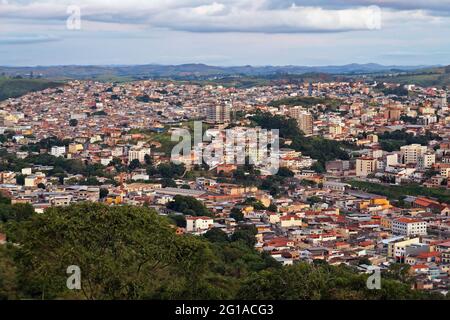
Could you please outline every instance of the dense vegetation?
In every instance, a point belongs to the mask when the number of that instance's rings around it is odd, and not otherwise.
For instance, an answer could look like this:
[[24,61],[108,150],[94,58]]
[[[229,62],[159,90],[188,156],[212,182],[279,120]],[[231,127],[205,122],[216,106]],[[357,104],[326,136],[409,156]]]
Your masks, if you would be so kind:
[[[382,290],[369,291],[366,287],[367,276],[356,273],[351,267],[343,266],[335,267],[322,263],[307,264],[303,263],[283,268],[267,254],[258,253],[254,248],[256,230],[253,226],[241,225],[231,237],[218,229],[213,229],[201,237],[177,234],[166,218],[159,216],[151,209],[135,207],[109,207],[99,204],[78,204],[69,207],[49,209],[43,214],[33,216],[21,221],[11,221],[3,226],[10,240],[21,246],[0,246],[0,299],[237,299],[409,299],[430,298],[428,294],[411,290],[407,279],[401,279],[390,272],[383,277]],[[73,265],[80,266],[82,289],[73,291],[66,289],[67,267]]]
[[196,216],[212,216],[212,213],[204,206],[202,202],[192,197],[186,196],[176,195],[172,202],[168,203],[167,208],[187,215]]
[[5,99],[19,97],[26,94],[30,92],[40,91],[49,88],[53,88],[61,85],[61,83],[54,82],[45,80],[33,79],[20,79],[4,78],[0,78],[0,101],[7,100]]
[[423,187],[417,184],[403,185],[399,186],[393,185],[383,185],[374,183],[359,181],[350,181],[349,183],[354,187],[365,191],[385,196],[393,200],[401,200],[405,198],[405,196],[421,196],[435,198],[440,202],[450,204],[450,191],[443,189],[439,189],[429,188]]
[[346,160],[350,158],[347,152],[343,150],[343,145],[338,142],[325,139],[321,137],[305,137],[304,135],[298,127],[297,123],[294,119],[290,119],[280,116],[274,116],[268,113],[259,113],[251,118],[255,123],[265,129],[271,130],[276,129],[280,130],[280,137],[286,140],[291,140],[292,144],[288,146],[298,151],[302,152],[302,154],[318,160],[323,168],[327,161],[338,159]]
[[406,132],[406,130],[398,130],[391,132],[385,132],[379,136],[380,144],[383,150],[390,152],[394,151],[398,151],[403,146],[413,144],[428,145],[429,142],[435,140],[439,141],[443,139],[438,135],[428,132],[424,135],[415,136],[414,134]]

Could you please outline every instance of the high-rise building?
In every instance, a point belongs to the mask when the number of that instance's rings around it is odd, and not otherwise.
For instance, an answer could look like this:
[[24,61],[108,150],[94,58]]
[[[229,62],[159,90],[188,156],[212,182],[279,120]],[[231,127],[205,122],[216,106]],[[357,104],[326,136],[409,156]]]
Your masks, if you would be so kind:
[[377,170],[377,160],[373,158],[365,157],[361,157],[363,158],[358,158],[356,161],[356,176],[361,177],[366,177]]
[[206,118],[208,123],[215,124],[220,124],[229,123],[230,121],[230,117],[231,107],[228,103],[224,105],[211,105],[206,108]]
[[400,106],[392,105],[388,107],[385,113],[385,117],[389,120],[392,121],[396,121],[400,120],[402,112],[402,108]]
[[401,152],[403,156],[403,162],[406,164],[417,164],[419,160],[419,158],[427,152],[427,148],[426,146],[422,146],[418,144],[414,144],[410,145],[401,147]]
[[145,163],[145,156],[151,154],[151,150],[150,148],[146,148],[142,147],[144,148],[133,148],[129,150],[128,155],[128,160],[130,164],[132,161],[137,159],[140,163]]
[[301,107],[297,106],[298,107],[294,107],[289,110],[289,116],[292,118],[296,119],[300,130],[306,135],[312,135],[313,133],[313,118],[312,114]]
[[436,155],[433,153],[426,153],[418,157],[418,164],[420,168],[431,168],[436,162]]

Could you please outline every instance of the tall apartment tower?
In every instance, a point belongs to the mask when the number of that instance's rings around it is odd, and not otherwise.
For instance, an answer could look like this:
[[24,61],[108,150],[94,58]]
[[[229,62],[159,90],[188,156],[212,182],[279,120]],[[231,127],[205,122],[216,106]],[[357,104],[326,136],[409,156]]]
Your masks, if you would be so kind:
[[418,144],[411,144],[413,145],[409,145],[401,147],[401,152],[403,156],[404,162],[406,164],[417,164],[419,160],[420,157],[424,155],[427,151],[427,147],[426,146],[422,146]]
[[206,108],[206,115],[207,123],[216,124],[218,124],[229,123],[231,119],[230,116],[231,110],[231,106],[228,104],[224,105],[211,105]]
[[367,157],[361,157],[363,158],[358,158],[356,161],[356,176],[361,177],[366,177],[377,170],[377,160],[373,158]]
[[301,107],[297,106],[290,109],[289,110],[289,116],[292,118],[296,119],[300,130],[306,135],[312,135],[313,133],[313,118],[312,114]]

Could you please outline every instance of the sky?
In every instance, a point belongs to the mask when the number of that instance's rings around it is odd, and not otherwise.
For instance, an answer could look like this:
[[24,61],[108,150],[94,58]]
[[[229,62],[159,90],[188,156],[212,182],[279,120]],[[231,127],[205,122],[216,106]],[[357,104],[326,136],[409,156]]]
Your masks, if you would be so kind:
[[0,65],[5,66],[172,64],[199,63],[222,66],[253,65],[296,65],[309,66],[340,65],[352,63],[378,63],[386,65],[450,65],[450,0],[227,0],[0,0]]

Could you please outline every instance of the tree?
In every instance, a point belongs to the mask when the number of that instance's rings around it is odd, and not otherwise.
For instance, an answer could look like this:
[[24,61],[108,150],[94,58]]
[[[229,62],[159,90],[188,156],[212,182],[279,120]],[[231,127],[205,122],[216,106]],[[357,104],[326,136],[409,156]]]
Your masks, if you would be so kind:
[[137,159],[135,159],[131,161],[129,165],[129,169],[132,171],[136,169],[141,167],[141,164],[139,160]]
[[46,188],[46,187],[44,183],[40,183],[36,186],[40,189],[41,189],[45,190]]
[[257,233],[256,227],[253,225],[240,225],[236,230],[231,237],[232,242],[233,241],[241,241],[247,245],[247,246],[252,247],[256,244],[256,240],[255,236]]
[[[198,238],[188,236],[178,237],[164,218],[160,217],[151,209],[136,207],[108,207],[104,205],[83,203],[63,208],[49,208],[44,215],[36,215],[29,221],[20,224],[19,231],[14,232],[16,239],[21,245],[15,249],[17,271],[23,291],[28,297],[50,299],[60,297],[94,299],[138,299],[149,298],[163,294],[175,297],[185,293],[189,296],[199,291],[199,287],[203,282],[201,277],[208,266],[208,261],[211,254],[207,244]],[[66,286],[67,277],[65,270],[72,265],[79,266],[82,271],[82,291],[69,291]],[[178,287],[172,287],[173,279],[177,279]]]
[[183,213],[187,215],[200,216],[212,216],[212,213],[205,207],[203,203],[196,199],[192,197],[187,196],[175,195],[173,202],[168,203],[167,207],[168,209]]
[[230,215],[230,218],[232,218],[239,222],[244,220],[244,214],[243,214],[241,209],[237,208],[232,208]]
[[184,215],[176,214],[172,214],[168,215],[169,220],[173,223],[178,227],[182,228],[186,228],[186,219]]
[[109,194],[109,190],[105,188],[101,188],[100,190],[100,194],[99,195],[100,199],[102,199],[106,198]]
[[21,174],[20,174],[16,176],[16,182],[19,186],[20,185],[24,186],[25,184],[25,176]]
[[315,163],[311,166],[311,170],[313,170],[317,173],[325,173],[326,171],[326,170],[323,165],[323,164],[319,163],[321,162],[317,162]]
[[0,246],[0,301],[5,300],[9,300],[18,299],[18,293],[16,272],[16,268],[13,260],[8,252],[10,249],[5,246]]
[[225,232],[220,229],[216,228],[214,228],[205,233],[204,237],[209,241],[212,242],[229,242],[229,240],[228,236]]
[[285,167],[281,167],[278,172],[277,175],[281,177],[293,177],[294,175],[294,173],[292,171]]

